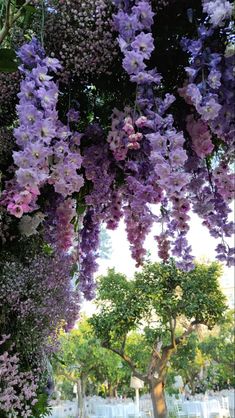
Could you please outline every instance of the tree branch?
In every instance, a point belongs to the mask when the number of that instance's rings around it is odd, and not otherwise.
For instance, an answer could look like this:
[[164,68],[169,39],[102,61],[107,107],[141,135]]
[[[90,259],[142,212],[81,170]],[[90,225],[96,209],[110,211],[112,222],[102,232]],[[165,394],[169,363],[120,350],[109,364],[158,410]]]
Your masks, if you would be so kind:
[[161,361],[161,357],[159,352],[159,348],[157,347],[158,348],[154,348],[152,354],[148,369],[147,375],[149,379],[151,379],[157,367],[157,364]]
[[169,322],[170,324],[171,341],[171,344],[175,349],[176,345],[175,335],[176,325],[176,318],[170,318]]
[[58,375],[59,373],[59,375],[64,377],[73,383],[76,383],[78,379],[72,378],[70,375],[63,371],[64,372],[60,371],[59,371]]
[[196,329],[193,327],[199,323],[197,321],[193,321],[189,326],[188,328],[181,336],[174,339],[174,345],[172,344],[165,347],[164,348],[164,349],[169,350],[175,349],[178,344],[179,344],[186,338]]
[[127,334],[125,334],[122,345],[121,350],[121,351],[124,355],[126,342],[127,336]]
[[148,377],[142,373],[137,370],[136,366],[128,355],[127,355],[121,350],[116,349],[106,344],[102,344],[103,347],[109,350],[118,355],[126,362],[133,372],[134,375],[141,380],[146,381],[144,382],[148,383]]
[[26,0],[24,4],[20,7],[18,11],[15,15],[11,16],[11,0],[7,0],[6,7],[5,23],[4,23],[2,28],[0,32],[0,44],[2,43],[8,34],[10,30],[14,24],[18,19],[21,15],[22,11],[30,2],[30,0]]

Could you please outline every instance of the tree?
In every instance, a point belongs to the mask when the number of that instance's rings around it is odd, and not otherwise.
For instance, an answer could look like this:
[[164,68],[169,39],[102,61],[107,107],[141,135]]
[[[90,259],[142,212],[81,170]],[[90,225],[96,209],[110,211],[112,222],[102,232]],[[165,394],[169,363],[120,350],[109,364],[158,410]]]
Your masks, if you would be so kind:
[[234,368],[234,311],[230,310],[226,314],[221,320],[217,329],[214,333],[210,333],[201,343],[201,349],[210,360],[210,365],[208,368],[208,377],[212,385],[215,384],[222,388],[227,386],[228,382],[234,386],[235,385]]
[[94,383],[98,387],[107,380],[108,394],[112,395],[121,380],[126,378],[130,373],[120,359],[112,353],[109,353],[101,347],[99,340],[95,336],[91,327],[84,317],[79,323],[78,329],[74,329],[69,333],[63,333],[60,338],[61,348],[59,355],[55,357],[54,367],[57,378],[62,378],[76,385],[79,407],[79,418],[86,418],[85,397],[88,380]]
[[194,395],[196,390],[196,384],[201,374],[204,370],[208,363],[208,357],[202,350],[200,346],[201,341],[200,340],[197,333],[192,333],[185,342],[178,346],[176,351],[171,360],[171,365],[172,373],[181,375],[186,384],[187,381],[193,395]]
[[[121,357],[130,367],[134,375],[144,381],[150,388],[155,418],[166,418],[167,412],[164,391],[169,361],[177,349],[196,328],[198,324],[203,324],[211,329],[221,318],[225,309],[225,298],[220,290],[218,280],[221,274],[221,267],[216,263],[196,265],[195,269],[187,273],[177,269],[173,260],[168,263],[162,263],[146,264],[141,272],[136,273],[134,279],[130,281],[122,274],[116,273],[112,268],[106,276],[101,277],[98,288],[98,299],[99,313],[95,314],[90,321],[96,334],[101,340],[102,346],[112,351]],[[133,330],[142,328],[145,338],[151,346],[148,355],[148,363],[144,372],[140,370],[132,355],[128,354],[126,350],[127,335]],[[183,330],[180,334],[176,331],[179,324]]]

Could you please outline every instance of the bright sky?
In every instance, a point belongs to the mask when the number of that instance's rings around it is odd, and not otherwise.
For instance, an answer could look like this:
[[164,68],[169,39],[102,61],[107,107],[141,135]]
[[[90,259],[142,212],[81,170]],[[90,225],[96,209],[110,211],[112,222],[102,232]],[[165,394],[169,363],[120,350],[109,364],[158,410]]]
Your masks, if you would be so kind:
[[[107,231],[112,241],[112,254],[110,260],[99,260],[99,268],[97,275],[105,274],[108,268],[114,267],[116,271],[123,273],[128,277],[133,277],[133,273],[137,270],[135,266],[135,262],[131,257],[128,241],[126,235],[124,222],[122,220],[118,229],[114,231]],[[211,261],[215,259],[216,254],[214,250],[217,245],[217,241],[210,236],[207,228],[202,225],[202,221],[197,215],[192,213],[191,215],[190,230],[188,234],[188,240],[193,249],[193,253],[198,261],[209,260]],[[157,243],[154,239],[154,237],[159,231],[159,227],[156,223],[153,227],[151,232],[147,238],[145,243],[145,247],[151,254],[151,259],[154,261],[158,259],[157,252]],[[234,269],[224,267],[224,275],[222,281],[228,286],[234,286]],[[83,309],[88,315],[93,313],[95,309],[93,303],[85,302]],[[228,241],[232,247],[233,245],[233,238]]]

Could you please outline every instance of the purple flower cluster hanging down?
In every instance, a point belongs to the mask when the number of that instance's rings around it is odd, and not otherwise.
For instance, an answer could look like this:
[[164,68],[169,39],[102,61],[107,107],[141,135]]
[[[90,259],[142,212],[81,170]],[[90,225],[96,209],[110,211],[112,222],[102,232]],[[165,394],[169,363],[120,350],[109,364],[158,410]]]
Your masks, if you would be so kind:
[[79,152],[72,152],[70,143],[74,137],[68,127],[60,122],[56,108],[59,92],[57,84],[53,80],[51,73],[55,73],[62,68],[59,62],[56,58],[46,57],[44,51],[37,40],[33,39],[30,43],[23,45],[17,54],[22,62],[20,69],[23,74],[24,78],[20,85],[20,91],[18,95],[20,102],[17,108],[19,120],[19,126],[13,131],[19,150],[13,152],[13,157],[16,167],[15,178],[7,184],[6,190],[3,194],[3,202],[11,214],[19,218],[24,214],[38,209],[36,202],[42,188],[46,184],[54,184],[54,190],[65,198],[80,190],[84,182],[83,177],[76,172],[81,166],[82,159]]
[[[217,258],[231,266],[234,262],[234,250],[226,243],[226,239],[232,236],[234,232],[234,223],[228,219],[231,212],[230,205],[233,199],[235,190],[235,176],[231,169],[232,156],[234,151],[234,144],[233,146],[235,128],[234,119],[234,92],[235,85],[233,76],[234,52],[229,51],[229,44],[224,52],[219,53],[220,47],[219,42],[215,53],[208,45],[208,41],[213,34],[216,26],[221,26],[225,24],[224,20],[228,19],[231,15],[232,8],[230,2],[204,2],[204,11],[209,14],[212,27],[207,28],[202,24],[198,30],[198,39],[192,40],[184,38],[182,42],[182,47],[190,55],[190,66],[185,69],[188,77],[186,85],[178,90],[180,94],[191,107],[191,113],[187,118],[187,127],[192,143],[192,149],[198,158],[194,158],[194,177],[190,184],[191,199],[193,204],[193,209],[203,220],[203,224],[208,227],[211,235],[222,242],[216,246]],[[216,156],[210,161],[207,159],[215,148],[214,138],[220,142],[222,149],[219,162]],[[231,27],[226,27],[227,34],[231,33]]]
[[96,260],[98,256],[99,242],[100,224],[108,219],[112,218],[110,211],[114,210],[110,205],[113,195],[112,190],[114,179],[114,172],[111,167],[112,159],[102,129],[98,126],[94,124],[89,127],[83,136],[85,141],[92,137],[96,144],[87,147],[84,151],[83,156],[83,164],[86,179],[92,184],[92,189],[85,197],[85,203],[87,207],[83,220],[79,236],[79,287],[85,296],[89,299],[93,297],[95,285],[94,274],[97,269],[98,265]]
[[127,13],[121,9],[114,17],[114,21],[119,34],[119,45],[124,55],[123,67],[129,75],[132,82],[137,83],[137,95],[135,109],[125,109],[124,113],[114,110],[112,122],[112,130],[109,135],[108,140],[116,160],[124,160],[131,149],[135,151],[133,166],[126,160],[125,165],[125,170],[130,173],[127,177],[127,186],[125,198],[127,202],[124,211],[128,236],[131,243],[132,253],[138,264],[142,262],[145,251],[143,247],[145,238],[156,218],[150,210],[149,204],[161,203],[161,214],[157,220],[162,223],[162,234],[156,237],[159,247],[159,256],[164,260],[168,260],[170,248],[178,258],[178,265],[187,270],[193,268],[191,250],[186,238],[188,227],[190,205],[186,199],[187,189],[191,176],[184,169],[184,165],[187,160],[187,154],[184,148],[185,139],[182,132],[176,132],[172,115],[165,113],[174,100],[174,96],[168,94],[162,99],[154,97],[154,85],[160,85],[161,77],[155,69],[147,69],[147,62],[154,48],[154,42],[151,30],[154,15],[149,1],[143,0],[137,2]]
[[[136,89],[136,101],[120,110],[113,108],[111,127],[107,137],[98,123],[89,124],[83,135],[71,128],[77,125],[80,114],[74,109],[68,109],[66,125],[58,117],[59,87],[56,80],[61,77],[61,64],[54,58],[47,57],[39,42],[35,39],[21,47],[18,55],[22,62],[20,69],[22,78],[17,109],[19,124],[14,133],[17,148],[13,152],[14,165],[10,169],[1,200],[9,214],[21,219],[16,223],[21,234],[28,237],[40,231],[56,252],[60,251],[62,257],[78,245],[77,254],[67,258],[68,263],[78,262],[78,281],[81,292],[89,299],[94,295],[94,273],[97,268],[100,224],[105,222],[108,228],[115,229],[123,216],[132,255],[138,266],[143,263],[146,252],[143,244],[155,221],[161,225],[161,231],[156,237],[159,257],[166,262],[172,254],[176,257],[178,266],[186,270],[193,269],[193,259],[190,246],[187,241],[191,210],[198,214],[209,229],[212,236],[221,240],[217,247],[218,259],[232,265],[233,253],[224,240],[232,235],[233,225],[229,220],[230,206],[234,191],[234,178],[230,171],[234,128],[232,109],[234,81],[232,77],[233,55],[228,44],[226,50],[219,45],[221,38],[217,37],[218,46],[210,42],[210,38],[217,30],[228,33],[227,20],[231,14],[230,1],[217,0],[213,9],[211,1],[203,1],[203,11],[207,15],[204,25],[199,26],[197,39],[182,39],[182,48],[189,56],[189,64],[185,69],[187,78],[179,90],[179,95],[185,98],[186,117],[184,122],[175,120],[170,111],[172,103],[181,99],[170,94],[162,94],[164,79],[155,68],[150,68],[150,59],[155,47],[152,32],[154,16],[150,0],[116,1],[117,12],[112,18],[122,56],[122,65]],[[176,126],[181,126],[184,132],[179,130]],[[160,211],[155,214],[156,205]]]

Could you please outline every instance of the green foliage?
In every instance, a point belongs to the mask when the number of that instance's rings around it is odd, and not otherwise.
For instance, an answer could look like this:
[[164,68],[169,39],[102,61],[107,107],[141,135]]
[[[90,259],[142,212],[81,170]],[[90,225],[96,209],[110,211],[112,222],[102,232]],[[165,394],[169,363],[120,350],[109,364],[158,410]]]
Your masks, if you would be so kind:
[[176,353],[172,356],[170,368],[171,367],[170,373],[174,376],[178,375],[182,376],[184,383],[187,382],[192,392],[194,393],[197,380],[199,377],[201,372],[207,365],[208,360],[208,356],[201,350],[199,337],[197,333],[192,333],[189,337],[183,344],[177,347]]
[[130,372],[129,370],[116,355],[101,347],[100,341],[95,336],[90,325],[86,319],[82,319],[79,323],[78,329],[73,330],[67,334],[62,334],[60,339],[61,347],[59,354],[54,357],[54,369],[57,380],[71,382],[74,384],[77,380],[83,378],[98,389],[106,380],[110,387],[116,387],[121,382],[125,383],[126,381],[130,382]]
[[[235,387],[235,379],[233,366],[234,362],[234,311],[227,311],[219,323],[213,331],[204,332],[203,336],[199,338],[198,334],[194,333],[180,346],[178,347],[176,352],[172,358],[167,382],[169,386],[173,379],[173,377],[180,374],[185,382],[187,381],[192,390],[195,390],[197,381],[203,384],[205,390],[218,388],[222,389],[228,387],[228,382]],[[203,371],[203,377],[199,375]]]
[[210,333],[201,344],[201,348],[203,352],[207,355],[210,361],[210,365],[208,369],[208,373],[211,381],[217,382],[221,387],[229,380],[232,385],[235,386],[234,363],[235,358],[234,345],[234,332],[235,328],[234,317],[234,311],[228,311],[221,321],[220,321],[218,329],[216,333]]
[[37,396],[38,401],[37,402],[33,407],[32,410],[33,414],[33,418],[38,418],[47,417],[51,410],[51,408],[48,403],[48,397],[46,393],[39,393]]
[[8,73],[17,71],[18,65],[16,58],[16,54],[14,50],[9,48],[3,48],[1,49],[0,50],[0,72],[4,72]]
[[74,385],[69,381],[67,380],[63,380],[62,382],[58,384],[58,388],[61,393],[61,399],[67,400],[71,400],[72,401],[74,397],[73,389]]
[[218,263],[196,265],[193,271],[186,273],[176,268],[173,259],[168,264],[160,263],[146,264],[141,272],[136,273],[134,279],[130,281],[123,275],[118,273],[111,269],[106,276],[99,278],[98,295],[98,303],[100,310],[98,314],[94,315],[90,321],[96,333],[107,346],[111,343],[120,344],[127,334],[145,324],[145,337],[149,342],[162,338],[167,342],[170,338],[171,320],[183,319],[193,323],[202,323],[212,328],[221,317],[225,309],[225,298],[220,290],[218,279],[221,274],[221,269]]

